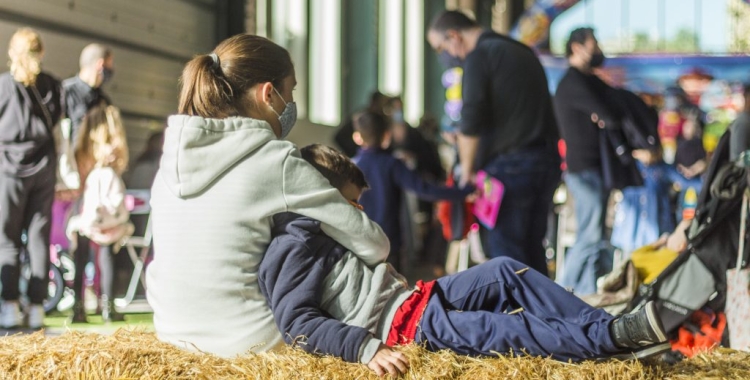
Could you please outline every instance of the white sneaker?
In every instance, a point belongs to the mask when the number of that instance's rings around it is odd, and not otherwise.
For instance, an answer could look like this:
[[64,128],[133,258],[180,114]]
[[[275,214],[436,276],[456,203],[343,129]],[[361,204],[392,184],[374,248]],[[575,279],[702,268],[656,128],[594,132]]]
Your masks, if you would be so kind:
[[18,301],[4,301],[0,309],[0,326],[7,329],[19,327],[22,322],[22,317]]
[[32,329],[39,329],[43,327],[45,314],[44,307],[40,304],[30,304],[27,310],[28,323],[28,327]]

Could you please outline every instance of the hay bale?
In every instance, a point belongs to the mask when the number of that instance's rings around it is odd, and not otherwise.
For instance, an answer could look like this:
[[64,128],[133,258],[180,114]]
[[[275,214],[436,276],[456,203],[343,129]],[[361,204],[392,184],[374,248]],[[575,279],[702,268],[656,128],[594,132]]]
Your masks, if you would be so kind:
[[[58,337],[45,337],[42,332],[29,335],[18,335],[0,339],[0,378],[27,379],[222,379],[230,378],[265,379],[377,379],[373,372],[361,365],[346,363],[336,358],[314,356],[297,349],[287,348],[275,353],[253,354],[233,359],[224,359],[212,355],[184,351],[158,341],[152,333],[141,330],[128,330],[122,329],[109,336],[92,333],[68,332]],[[750,354],[726,349],[720,349],[671,366],[659,362],[615,361],[569,364],[542,358],[507,356],[479,359],[457,355],[446,351],[433,353],[416,346],[408,346],[403,348],[412,366],[405,379],[468,379],[473,380],[491,378],[557,379],[685,379],[703,378],[750,379]]]

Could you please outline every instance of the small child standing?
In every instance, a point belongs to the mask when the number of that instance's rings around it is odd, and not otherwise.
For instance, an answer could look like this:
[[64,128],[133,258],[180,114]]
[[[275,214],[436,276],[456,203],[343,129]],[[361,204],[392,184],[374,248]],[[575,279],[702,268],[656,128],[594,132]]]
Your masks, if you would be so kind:
[[404,189],[412,191],[422,200],[463,200],[475,190],[471,188],[450,188],[423,181],[418,173],[410,169],[401,161],[390,154],[387,150],[391,140],[388,119],[383,115],[368,111],[354,116],[354,140],[361,148],[352,160],[362,171],[367,181],[372,185],[372,189],[362,196],[361,202],[368,217],[379,224],[390,240],[392,250],[387,261],[400,271],[400,249],[402,245],[401,226],[399,220]]
[[[334,355],[348,362],[361,362],[380,375],[405,373],[409,365],[406,357],[390,347],[414,342],[434,351],[445,349],[470,356],[490,356],[511,351],[538,356],[550,356],[559,360],[580,360],[613,356],[619,353],[627,353],[626,357],[644,357],[670,349],[665,333],[653,302],[636,313],[616,318],[602,310],[591,307],[540,273],[510,258],[499,257],[454,275],[427,282],[418,281],[415,288],[409,287],[404,278],[386,262],[369,268],[352,253],[322,232],[318,221],[293,213],[283,213],[274,215],[273,238],[259,267],[259,286],[272,311],[279,330],[288,344],[297,344],[308,352]],[[358,198],[368,185],[361,171],[344,155],[328,147],[315,145],[302,148],[302,156],[318,169],[348,201],[359,208]]]
[[699,116],[697,112],[690,112],[683,123],[681,134],[681,138],[678,139],[675,160],[675,166],[670,174],[670,179],[679,186],[680,191],[677,202],[676,213],[676,221],[681,221],[686,211],[691,212],[690,208],[684,210],[685,206],[690,204],[692,200],[691,195],[700,193],[703,185],[702,175],[707,168],[707,154],[703,144],[702,132],[703,126]]
[[98,266],[100,273],[101,297],[100,301],[102,317],[105,323],[117,320],[123,320],[123,316],[115,311],[113,306],[114,254],[119,250],[122,241],[133,233],[133,226],[129,221],[129,212],[125,205],[125,187],[121,176],[128,164],[128,149],[119,111],[116,107],[101,104],[91,109],[84,118],[78,135],[75,156],[84,189],[78,215],[71,218],[67,228],[69,237],[75,242],[75,271],[74,286],[75,298],[73,323],[86,323],[87,319],[83,301],[83,276],[89,256],[90,241],[99,245]]
[[707,166],[706,157],[706,152],[703,144],[702,133],[702,124],[698,114],[693,111],[685,120],[682,127],[681,138],[678,139],[674,164],[679,172],[688,180],[699,177],[705,170]]

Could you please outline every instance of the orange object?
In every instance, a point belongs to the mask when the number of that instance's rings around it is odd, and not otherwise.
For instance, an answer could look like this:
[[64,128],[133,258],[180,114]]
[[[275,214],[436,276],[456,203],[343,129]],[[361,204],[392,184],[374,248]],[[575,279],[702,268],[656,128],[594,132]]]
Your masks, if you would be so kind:
[[[452,206],[452,202],[448,201],[442,201],[437,203],[437,208],[436,212],[438,221],[441,223],[443,236],[446,241],[452,241],[454,236],[451,216],[454,211]],[[473,203],[469,202],[465,202],[464,205],[463,229],[461,232],[461,237],[465,237],[469,231],[470,227],[474,222],[474,216],[471,211],[473,208]],[[449,173],[448,178],[446,182],[446,186],[451,187],[455,184],[452,173]]]
[[710,351],[721,344],[722,336],[727,324],[726,317],[723,312],[715,312],[705,309],[696,311],[691,315],[690,319],[679,328],[677,338],[671,341],[673,351],[678,351],[689,358],[701,353]]

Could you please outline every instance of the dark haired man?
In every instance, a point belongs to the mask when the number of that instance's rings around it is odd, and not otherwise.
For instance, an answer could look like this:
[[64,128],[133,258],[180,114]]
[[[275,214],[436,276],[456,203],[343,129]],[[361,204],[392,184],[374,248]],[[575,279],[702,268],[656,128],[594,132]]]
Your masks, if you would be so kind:
[[[610,271],[612,263],[612,251],[604,248],[604,232],[607,203],[610,189],[643,184],[629,179],[613,181],[612,177],[627,172],[636,164],[621,161],[617,155],[622,156],[624,160],[632,160],[631,148],[622,134],[625,119],[630,111],[620,105],[624,90],[615,90],[594,74],[594,69],[602,65],[605,58],[591,28],[579,28],[572,31],[566,46],[566,55],[570,67],[559,83],[554,99],[555,110],[561,133],[566,145],[566,157],[567,169],[565,180],[567,187],[575,201],[575,213],[577,225],[576,241],[566,254],[565,267],[559,280],[561,285],[571,288],[577,295],[588,295],[596,292],[596,278]],[[643,149],[632,154],[645,162],[652,159],[649,151]],[[620,139],[622,152],[618,153],[610,141],[613,135]]]
[[428,42],[438,54],[448,54],[461,61],[464,70],[462,82],[462,121],[458,137],[459,160],[461,167],[460,185],[468,183],[477,170],[482,169],[505,184],[505,193],[495,227],[488,233],[489,253],[491,257],[506,256],[520,261],[545,274],[547,270],[544,250],[542,242],[547,230],[547,219],[554,191],[560,179],[560,158],[556,150],[558,135],[545,73],[536,55],[529,47],[509,38],[484,29],[464,14],[456,11],[446,11],[435,18],[427,33]]

